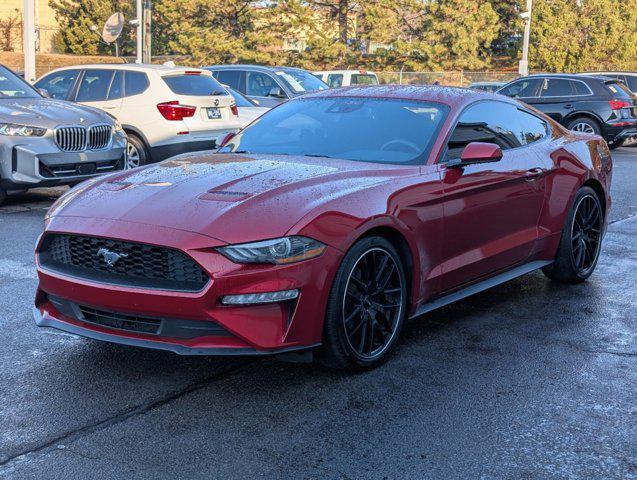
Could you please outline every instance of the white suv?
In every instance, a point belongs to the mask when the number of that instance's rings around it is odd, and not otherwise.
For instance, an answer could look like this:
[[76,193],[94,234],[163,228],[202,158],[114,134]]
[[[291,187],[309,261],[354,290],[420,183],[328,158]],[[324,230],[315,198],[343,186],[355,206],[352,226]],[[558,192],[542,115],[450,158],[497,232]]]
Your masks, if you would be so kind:
[[379,81],[376,73],[370,71],[360,70],[333,70],[329,71],[321,71],[313,72],[314,76],[315,76],[327,84],[331,88],[335,88],[358,85],[378,85]]
[[214,149],[228,133],[236,132],[240,128],[237,108],[234,99],[213,77],[209,71],[195,68],[136,64],[102,64],[67,67],[51,71],[36,82],[35,86],[53,98],[72,101],[102,109],[118,119],[129,138],[128,155],[128,166],[132,167],[162,160],[181,153]]

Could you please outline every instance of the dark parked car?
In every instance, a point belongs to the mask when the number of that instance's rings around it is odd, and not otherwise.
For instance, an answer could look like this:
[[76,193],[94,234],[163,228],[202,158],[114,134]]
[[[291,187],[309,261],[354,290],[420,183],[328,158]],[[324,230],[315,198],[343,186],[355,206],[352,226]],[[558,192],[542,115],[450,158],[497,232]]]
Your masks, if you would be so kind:
[[36,256],[39,280],[34,313],[37,324],[104,341],[166,350],[189,355],[233,355],[295,354],[297,360],[314,358],[331,367],[360,370],[380,365],[395,344],[405,321],[536,269],[559,282],[580,283],[594,271],[609,215],[612,160],[606,143],[597,135],[572,132],[514,100],[482,92],[444,87],[382,85],[336,89],[308,94],[272,109],[229,140],[216,153],[201,152],[134,169],[66,193],[49,211]]
[[633,93],[637,93],[637,72],[589,72],[581,75],[585,75],[602,76],[612,78],[622,81]]
[[628,89],[624,83],[614,78],[590,75],[560,74],[539,74],[525,77],[512,81],[497,91],[498,93],[519,99],[543,112],[569,129],[582,132],[599,134],[606,140],[611,148],[619,147],[626,138],[637,135],[637,97]]
[[302,69],[289,67],[270,67],[254,65],[224,65],[218,66],[203,67],[212,72],[214,77],[221,83],[229,86],[256,101],[263,107],[273,107],[287,100],[310,92],[329,89],[328,85],[308,71]]

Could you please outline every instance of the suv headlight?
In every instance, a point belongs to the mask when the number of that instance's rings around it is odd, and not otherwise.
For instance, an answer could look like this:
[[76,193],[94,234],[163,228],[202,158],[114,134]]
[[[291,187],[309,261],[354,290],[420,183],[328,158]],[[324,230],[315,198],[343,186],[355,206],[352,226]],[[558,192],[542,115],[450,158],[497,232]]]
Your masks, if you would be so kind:
[[250,243],[241,244],[216,248],[219,252],[234,262],[239,263],[260,263],[287,264],[301,261],[316,257],[322,254],[326,247],[326,245],[318,241],[306,237],[298,236],[291,236],[281,238]]
[[0,135],[15,136],[24,136],[26,137],[31,136],[40,137],[46,134],[47,129],[45,128],[9,123],[0,123]]

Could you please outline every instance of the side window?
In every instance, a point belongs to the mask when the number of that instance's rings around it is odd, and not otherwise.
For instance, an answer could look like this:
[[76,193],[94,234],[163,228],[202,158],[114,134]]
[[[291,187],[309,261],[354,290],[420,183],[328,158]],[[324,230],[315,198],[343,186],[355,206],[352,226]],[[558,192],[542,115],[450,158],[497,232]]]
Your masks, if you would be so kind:
[[544,80],[541,90],[540,97],[551,97],[572,96],[575,92],[573,91],[572,82],[566,79],[561,79],[549,78]]
[[269,75],[258,72],[247,72],[247,82],[246,95],[252,96],[267,97],[272,89],[279,86]]
[[223,70],[215,72],[217,73],[216,79],[222,84],[227,85],[236,90],[240,90],[240,82],[241,72],[234,70]]
[[343,74],[329,74],[326,82],[330,88],[337,88],[342,86],[343,82]]
[[82,78],[78,90],[76,101],[81,102],[88,102],[103,101],[107,99],[108,90],[110,86],[114,71],[113,70],[97,69],[86,69]]
[[626,75],[626,82],[628,87],[632,92],[637,93],[637,76]]
[[526,79],[522,79],[502,88],[498,93],[515,98],[522,98],[537,97],[539,87],[542,82],[542,79],[532,78],[528,78]]
[[36,87],[46,89],[52,99],[66,99],[78,76],[79,70],[67,70],[56,73],[53,73],[43,78],[35,84]]
[[144,72],[130,71],[126,71],[124,76],[125,92],[125,96],[128,97],[141,94],[147,89],[149,85],[149,81],[147,76]]
[[575,94],[578,95],[590,95],[591,93],[590,89],[589,88],[584,82],[578,81],[572,81],[573,86]]
[[118,99],[123,97],[123,71],[115,71],[108,94],[108,100]]
[[464,148],[471,142],[478,142],[495,143],[503,150],[519,147],[523,145],[524,132],[522,128],[518,110],[515,106],[502,102],[485,101],[477,103],[470,106],[462,113],[451,135],[447,145],[447,150],[444,161],[459,158]]
[[523,144],[529,144],[539,140],[547,136],[548,134],[548,127],[547,123],[538,117],[522,110],[518,110],[516,115],[520,118],[517,123],[520,127],[523,138],[521,139]]

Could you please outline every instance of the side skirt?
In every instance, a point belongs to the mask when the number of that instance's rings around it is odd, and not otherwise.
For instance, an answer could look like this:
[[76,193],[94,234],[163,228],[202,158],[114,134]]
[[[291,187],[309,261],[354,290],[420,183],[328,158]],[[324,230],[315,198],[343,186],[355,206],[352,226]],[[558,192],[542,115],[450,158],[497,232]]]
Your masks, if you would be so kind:
[[416,317],[437,309],[501,284],[523,275],[531,272],[553,263],[553,261],[534,261],[514,268],[486,279],[478,282],[467,287],[424,304],[420,306],[416,312],[410,318]]

